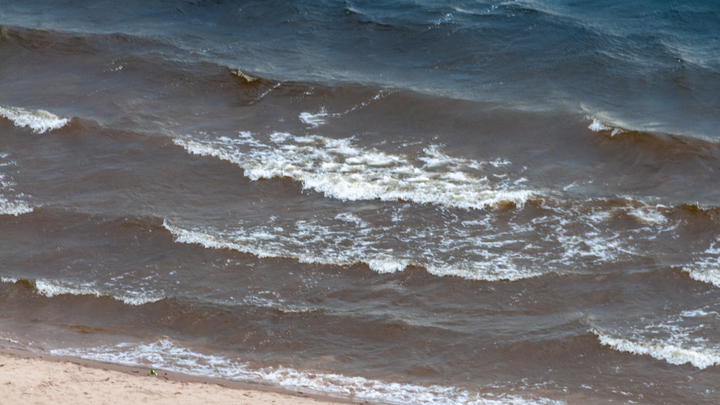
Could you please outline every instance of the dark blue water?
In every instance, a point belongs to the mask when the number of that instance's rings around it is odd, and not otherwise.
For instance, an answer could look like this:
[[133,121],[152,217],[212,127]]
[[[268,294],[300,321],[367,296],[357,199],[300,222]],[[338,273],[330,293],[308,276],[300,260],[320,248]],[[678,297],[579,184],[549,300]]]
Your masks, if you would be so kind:
[[596,115],[613,124],[636,130],[711,138],[715,139],[720,105],[720,6],[714,2],[655,1],[651,2],[513,1],[370,1],[265,1],[249,2],[217,1],[55,2],[5,2],[1,13],[5,24],[82,33],[120,33],[170,45],[178,49],[156,51],[171,59],[210,61],[266,77],[324,83],[354,83],[415,90],[430,94],[492,102],[504,107],[535,111],[563,109]]

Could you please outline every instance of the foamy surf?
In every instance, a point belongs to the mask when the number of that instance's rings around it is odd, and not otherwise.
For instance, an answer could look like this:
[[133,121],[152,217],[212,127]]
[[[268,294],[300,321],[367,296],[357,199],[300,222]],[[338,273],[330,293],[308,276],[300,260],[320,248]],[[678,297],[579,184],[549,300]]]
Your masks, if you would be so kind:
[[473,392],[453,387],[434,385],[427,386],[405,383],[386,382],[357,376],[349,376],[333,373],[304,371],[283,367],[252,369],[248,364],[235,361],[219,356],[202,354],[177,345],[167,339],[147,344],[123,344],[85,349],[61,349],[51,350],[52,355],[75,357],[96,361],[121,364],[140,367],[153,367],[186,374],[230,380],[260,382],[295,390],[303,389],[358,400],[402,404],[451,405],[460,404],[483,405],[559,405],[565,402],[530,395],[524,396],[502,393],[489,393]]
[[0,116],[12,121],[16,127],[30,127],[36,133],[40,134],[63,127],[70,121],[66,118],[61,118],[45,110],[39,110],[33,111],[20,108],[0,106]]
[[674,365],[680,365],[688,363],[698,368],[702,369],[720,364],[720,352],[717,348],[704,346],[700,342],[684,341],[682,335],[673,336],[667,340],[657,339],[645,339],[638,337],[631,339],[615,337],[597,330],[592,330],[602,344],[610,347],[615,350],[640,355],[648,355],[659,360],[663,360]]
[[[22,198],[26,197],[22,194],[16,195],[13,187],[17,185],[8,174],[0,172],[0,215],[12,215],[16,216],[28,213],[34,210],[32,206],[22,199]],[[4,170],[9,167],[18,165],[13,161],[0,161],[0,170]],[[10,156],[6,154],[0,153],[0,159],[5,159]]]
[[720,287],[720,259],[716,258],[714,259],[708,259],[696,262],[692,265],[683,267],[683,269],[694,280],[714,285],[715,287]]
[[700,254],[698,256],[693,263],[683,267],[683,271],[687,272],[690,277],[695,280],[711,284],[717,287],[720,287],[720,240],[715,240],[710,247]]
[[0,195],[0,215],[10,215],[17,216],[31,212],[35,209],[24,201],[10,201],[6,198]]
[[317,191],[328,197],[344,200],[355,200],[410,201],[416,203],[437,205],[451,208],[484,209],[509,204],[520,206],[535,195],[533,191],[521,189],[505,182],[494,182],[482,175],[482,168],[489,165],[506,165],[511,163],[505,161],[481,162],[447,156],[436,146],[424,149],[423,154],[416,159],[357,146],[352,139],[335,139],[319,136],[296,136],[285,133],[274,133],[266,138],[255,137],[249,133],[241,133],[240,137],[235,139],[224,137],[214,140],[199,141],[190,139],[175,139],[174,143],[193,154],[214,157],[234,163],[243,168],[246,176],[253,180],[277,178],[289,178],[302,183],[304,188]]
[[[415,212],[417,205],[387,206],[371,211],[316,213],[303,219],[273,216],[265,220],[249,219],[237,224],[221,223],[185,226],[185,219],[166,219],[164,225],[178,243],[197,244],[209,249],[229,249],[263,258],[268,257],[293,259],[300,262],[336,266],[363,264],[380,274],[402,271],[409,266],[424,268],[429,274],[485,281],[513,281],[553,273],[562,274],[579,272],[584,268],[630,261],[647,254],[648,248],[657,244],[659,238],[672,238],[677,224],[666,217],[664,208],[635,201],[614,200],[600,203],[593,201],[557,202],[542,209],[532,221],[528,221],[524,210],[514,210],[499,216],[493,211],[452,213],[445,210],[424,211],[420,219]],[[623,227],[630,218],[640,224],[629,230]],[[543,252],[539,253],[533,241],[539,238],[543,241]]]
[[[74,285],[57,281],[40,279],[29,280],[38,294],[48,297],[52,297],[62,295],[89,295],[99,297],[109,297],[129,305],[137,306],[159,301],[166,297],[158,294],[148,294],[141,292],[127,291],[121,294],[107,292],[96,289],[92,283],[81,285]],[[2,277],[0,280],[5,283],[16,283],[20,280],[10,277]]]
[[587,127],[594,132],[610,132],[610,135],[613,136],[624,132],[624,130],[608,125],[600,120],[592,116],[588,115],[585,118],[593,122]]
[[673,315],[665,316],[662,320],[648,323],[643,318],[633,322],[633,327],[617,329],[611,329],[591,325],[591,332],[595,334],[601,343],[615,350],[640,355],[647,355],[674,365],[689,364],[702,369],[720,364],[720,347],[715,339],[716,321],[717,312],[712,305],[701,308],[681,311]]
[[[231,232],[222,232],[208,230],[186,229],[170,224],[166,221],[162,224],[173,236],[176,243],[196,244],[211,249],[227,249],[249,254],[262,258],[288,258],[304,263],[338,266],[349,266],[357,264],[366,264],[371,270],[381,273],[390,273],[402,271],[409,266],[422,267],[435,276],[452,276],[475,280],[492,281],[511,281],[539,276],[544,274],[515,264],[512,257],[504,256],[493,259],[491,253],[484,252],[485,260],[461,259],[456,262],[449,263],[433,257],[431,251],[421,255],[414,252],[396,252],[366,243],[362,238],[339,234],[337,230],[328,227],[300,221],[295,229],[284,228],[282,232],[275,232],[269,226],[250,229],[236,229]],[[346,222],[347,217],[341,217],[340,221]],[[338,243],[342,241],[350,243]]]

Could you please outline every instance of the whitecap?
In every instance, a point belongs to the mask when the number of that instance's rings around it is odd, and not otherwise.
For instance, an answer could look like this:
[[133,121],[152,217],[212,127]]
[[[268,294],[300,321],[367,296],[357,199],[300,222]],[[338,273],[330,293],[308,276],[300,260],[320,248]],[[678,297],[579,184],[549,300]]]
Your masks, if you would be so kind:
[[249,75],[245,73],[239,69],[235,69],[231,71],[233,74],[246,80],[246,82],[250,83],[256,80],[256,78]]
[[692,279],[711,284],[717,287],[720,287],[720,240],[713,242],[710,247],[696,257],[694,262],[683,267],[683,271],[687,272]]
[[20,108],[0,106],[0,116],[1,116],[14,122],[15,126],[22,127],[30,127],[36,133],[42,133],[63,127],[70,121],[66,118],[61,118],[45,110],[39,110],[33,111]]
[[[382,274],[402,271],[410,265],[425,268],[429,273],[439,276],[453,276],[476,280],[494,281],[505,280],[516,280],[538,276],[544,274],[535,270],[517,265],[513,262],[515,253],[509,252],[505,256],[483,251],[477,255],[478,259],[462,259],[448,263],[444,258],[434,257],[430,251],[414,252],[411,248],[404,252],[398,252],[367,242],[365,238],[349,233],[343,233],[331,227],[300,221],[293,226],[284,226],[282,232],[275,233],[271,227],[259,227],[247,229],[237,228],[230,232],[206,229],[186,229],[170,224],[167,220],[162,224],[174,237],[176,243],[197,244],[209,249],[229,249],[263,258],[269,257],[294,259],[302,263],[306,263],[339,266],[350,266],[356,264],[365,264],[372,270]],[[476,249],[483,245],[496,246],[505,242],[473,241],[468,242]],[[464,245],[455,247],[461,250]]]
[[[431,146],[424,150],[425,155],[414,160],[402,155],[395,155],[369,148],[357,146],[352,139],[334,139],[315,135],[307,136],[296,136],[285,133],[274,133],[266,140],[245,136],[235,139],[223,137],[216,140],[202,141],[187,139],[175,139],[174,143],[193,154],[211,156],[234,163],[243,168],[246,176],[253,180],[281,177],[290,178],[303,184],[304,188],[317,191],[328,197],[344,200],[358,200],[409,201],[422,204],[430,204],[463,209],[484,209],[509,204],[521,205],[538,194],[532,191],[489,181],[486,177],[477,176],[486,164],[499,165],[510,164],[504,160],[489,163],[451,157],[441,152],[439,146]],[[419,162],[425,162],[425,166],[421,168]]]
[[17,216],[23,214],[29,213],[34,211],[34,208],[25,202],[23,201],[10,201],[1,195],[0,196],[0,215],[12,215]]
[[611,131],[611,137],[616,135],[624,132],[622,129],[610,126],[604,123],[598,119],[592,116],[586,116],[586,119],[591,119],[592,123],[587,127],[594,132]]
[[675,365],[679,365],[689,363],[696,367],[701,369],[720,364],[720,350],[716,347],[709,347],[703,339],[699,338],[695,339],[689,338],[687,333],[679,332],[672,333],[665,339],[647,337],[640,333],[633,333],[631,338],[616,337],[598,330],[594,329],[592,331],[598,338],[601,343],[610,347],[615,350],[641,355],[648,355]]
[[[43,279],[30,280],[37,293],[47,297],[52,297],[62,295],[90,295],[98,297],[110,297],[129,305],[137,306],[159,301],[166,297],[158,294],[147,294],[142,292],[126,291],[122,294],[113,293],[97,290],[92,283],[79,285],[75,285],[65,282]],[[18,282],[18,278],[2,277],[0,281],[7,283],[14,283]]]

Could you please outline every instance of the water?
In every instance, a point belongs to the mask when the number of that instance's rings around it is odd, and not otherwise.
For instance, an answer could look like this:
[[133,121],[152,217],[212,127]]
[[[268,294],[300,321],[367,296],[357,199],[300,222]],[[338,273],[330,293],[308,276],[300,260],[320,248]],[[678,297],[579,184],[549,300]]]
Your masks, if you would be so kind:
[[251,2],[194,1],[92,2],[0,2],[0,338],[13,345],[65,355],[316,391],[380,403],[477,404],[624,403],[670,404],[717,403],[720,328],[720,137],[720,8],[712,2],[624,2],[462,1],[441,3],[418,1],[349,1]]

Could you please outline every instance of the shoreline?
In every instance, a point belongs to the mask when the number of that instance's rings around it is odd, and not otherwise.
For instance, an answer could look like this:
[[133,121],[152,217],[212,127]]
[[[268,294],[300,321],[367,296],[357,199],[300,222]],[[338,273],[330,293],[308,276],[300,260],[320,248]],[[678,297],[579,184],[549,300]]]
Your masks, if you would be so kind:
[[[310,390],[293,390],[260,383],[234,381],[186,374],[154,368],[156,375],[150,375],[149,368],[102,362],[72,357],[41,354],[22,348],[12,348],[0,345],[0,402],[10,405],[31,403],[45,405],[124,405],[144,403],[158,405],[337,405],[359,404],[390,405],[392,403],[364,400],[354,400],[348,397],[336,397]],[[607,402],[589,396],[576,393],[559,396],[539,390],[533,394],[545,394],[542,399],[567,405],[599,405]],[[492,404],[504,398],[485,398]],[[507,399],[507,403],[527,403],[515,399]],[[536,403],[529,397],[527,404]]]
[[[25,349],[2,346],[0,348],[0,385],[9,404],[31,403],[76,404],[115,404],[151,402],[155,404],[164,404],[163,399],[173,404],[253,404],[306,405],[319,402],[328,405],[370,403],[366,401],[354,401],[350,398],[334,397],[309,390],[292,390],[259,383],[234,381],[191,375],[155,368],[156,375],[150,375],[150,369],[69,357],[42,354]],[[32,401],[25,398],[29,395],[33,396]]]

